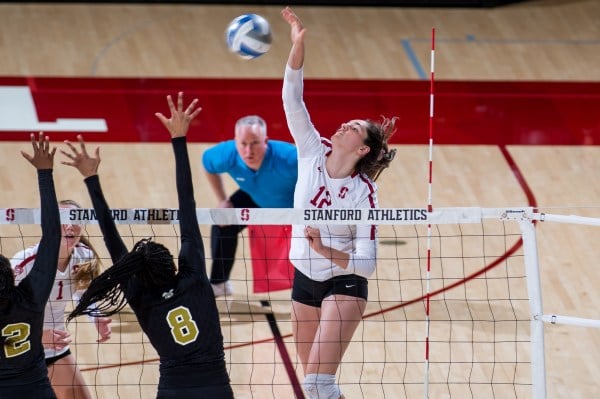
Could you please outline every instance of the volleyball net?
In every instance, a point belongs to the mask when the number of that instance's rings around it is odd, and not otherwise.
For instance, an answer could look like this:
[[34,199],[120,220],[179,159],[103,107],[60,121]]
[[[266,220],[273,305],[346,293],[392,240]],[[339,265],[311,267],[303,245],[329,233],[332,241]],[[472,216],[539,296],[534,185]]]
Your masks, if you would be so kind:
[[[544,350],[545,323],[599,328],[600,320],[582,317],[578,313],[561,315],[543,312],[542,285],[536,232],[541,224],[586,226],[598,237],[600,218],[543,214],[531,208],[438,208],[432,212],[419,208],[305,210],[301,209],[198,209],[197,213],[207,253],[207,267],[210,271],[210,225],[240,224],[250,226],[240,233],[232,279],[233,295],[218,298],[227,364],[236,398],[304,398],[299,382],[304,378],[296,354],[291,325],[290,266],[286,257],[291,224],[378,224],[379,242],[377,270],[369,280],[369,299],[366,311],[339,368],[337,378],[346,398],[547,398],[546,357],[554,355]],[[113,318],[113,333],[110,341],[98,344],[93,322],[85,317],[76,318],[68,326],[73,338],[71,348],[92,394],[98,398],[154,398],[158,381],[158,357],[139,327],[134,314],[127,307]],[[177,209],[114,209],[112,215],[128,248],[140,239],[152,237],[178,254],[180,238]],[[39,241],[40,209],[0,209],[0,252],[8,257]],[[82,224],[85,234],[99,252],[106,268],[111,263],[92,209],[61,209],[62,223]]]

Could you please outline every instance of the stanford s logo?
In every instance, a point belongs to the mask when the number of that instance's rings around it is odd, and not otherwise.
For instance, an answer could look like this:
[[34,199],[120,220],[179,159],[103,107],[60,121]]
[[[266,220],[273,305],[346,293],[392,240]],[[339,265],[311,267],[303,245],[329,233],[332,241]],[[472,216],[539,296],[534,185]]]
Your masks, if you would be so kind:
[[344,199],[346,195],[349,190],[346,186],[343,186],[340,190],[339,195],[338,193],[339,198]]
[[244,221],[248,221],[250,218],[250,210],[247,208],[245,208],[241,210],[241,220]]
[[6,209],[5,216],[5,220],[8,221],[14,221],[15,217],[15,210],[12,208],[8,208],[10,209]]

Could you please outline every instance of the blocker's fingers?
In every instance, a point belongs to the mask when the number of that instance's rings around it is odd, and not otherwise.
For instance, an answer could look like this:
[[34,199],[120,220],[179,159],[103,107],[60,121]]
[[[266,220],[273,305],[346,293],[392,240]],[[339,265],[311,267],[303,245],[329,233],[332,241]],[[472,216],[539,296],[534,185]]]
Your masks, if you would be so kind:
[[38,148],[39,150],[43,150],[44,149],[44,145],[45,139],[43,132],[39,132],[38,137]]
[[193,119],[201,112],[202,108],[200,107],[198,108],[191,114],[190,115],[190,119]]
[[43,152],[46,153],[50,151],[50,142],[49,135],[48,137],[47,135],[43,137]]
[[187,114],[191,113],[196,106],[197,102],[198,104],[198,99],[194,99],[187,108],[185,112]]
[[175,110],[175,106],[172,99],[171,95],[167,95],[167,101],[169,108],[171,112],[171,114],[173,114]]
[[[78,154],[78,152],[76,148],[70,141],[66,140],[63,142],[69,147],[72,152],[76,157]],[[74,156],[65,152],[61,150],[61,152],[62,152],[70,158],[74,158]]]
[[167,119],[162,113],[158,112],[154,114],[166,127]]
[[179,92],[178,95],[177,105],[177,109],[178,111],[182,111],[183,109],[183,92]]
[[87,157],[88,155],[85,144],[85,142],[82,136],[80,135],[78,135],[77,138],[80,145],[81,150],[82,154],[86,156]]
[[30,135],[30,139],[34,152],[38,151],[37,150],[38,145],[36,140],[37,140],[34,133],[31,133]]
[[61,149],[60,152],[62,154],[66,157],[72,160],[74,159],[74,156],[72,154],[65,151]]

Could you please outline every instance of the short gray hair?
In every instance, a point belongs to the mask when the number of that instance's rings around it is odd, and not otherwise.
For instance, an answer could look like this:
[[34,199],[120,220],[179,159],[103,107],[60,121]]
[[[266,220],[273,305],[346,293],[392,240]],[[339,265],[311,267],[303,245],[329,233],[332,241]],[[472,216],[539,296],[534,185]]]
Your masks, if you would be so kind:
[[237,133],[238,128],[245,125],[250,126],[255,125],[259,125],[261,131],[266,137],[267,130],[267,126],[265,121],[262,117],[255,115],[247,115],[237,120],[235,126],[235,130]]

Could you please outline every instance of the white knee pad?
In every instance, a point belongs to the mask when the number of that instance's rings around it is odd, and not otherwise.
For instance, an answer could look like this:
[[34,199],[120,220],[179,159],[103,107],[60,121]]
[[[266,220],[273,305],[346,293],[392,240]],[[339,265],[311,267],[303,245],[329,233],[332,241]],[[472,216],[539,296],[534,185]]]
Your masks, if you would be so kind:
[[307,395],[308,399],[339,399],[341,395],[340,387],[335,382],[335,375],[323,374],[306,374],[303,384],[303,387]]

